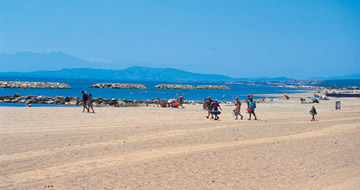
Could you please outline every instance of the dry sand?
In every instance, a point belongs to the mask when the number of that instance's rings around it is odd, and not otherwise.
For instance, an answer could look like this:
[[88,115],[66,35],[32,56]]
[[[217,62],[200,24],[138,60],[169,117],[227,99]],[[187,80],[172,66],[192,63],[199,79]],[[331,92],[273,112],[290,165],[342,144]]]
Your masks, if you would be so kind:
[[[290,94],[290,100],[278,100],[257,104],[258,121],[234,120],[231,113],[233,106],[223,104],[223,113],[218,121],[205,119],[205,114],[200,105],[189,105],[184,109],[164,109],[151,107],[129,108],[96,108],[97,114],[82,113],[80,108],[51,108],[37,107],[30,108],[0,107],[0,189],[176,189],[360,189],[360,99],[351,98],[323,101],[315,105],[318,111],[317,122],[310,122],[311,117],[309,113],[312,104],[300,104],[299,98],[308,94]],[[339,112],[334,110],[336,100],[341,100],[343,109]],[[241,111],[245,115],[245,105]]]

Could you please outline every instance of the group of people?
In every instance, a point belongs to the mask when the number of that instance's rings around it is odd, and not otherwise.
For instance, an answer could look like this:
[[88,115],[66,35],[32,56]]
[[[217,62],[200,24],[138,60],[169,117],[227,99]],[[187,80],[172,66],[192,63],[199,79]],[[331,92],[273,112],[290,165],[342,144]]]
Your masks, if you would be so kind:
[[[211,115],[211,119],[218,120],[221,113],[219,110],[223,111],[217,99],[213,100],[212,100],[210,96],[208,98],[204,99],[203,104],[203,109],[208,111],[208,115],[205,117],[209,119]],[[181,94],[177,100],[173,99],[168,100],[170,101],[162,100],[158,98],[158,106],[163,107],[161,108],[169,107],[176,108],[180,106],[180,107],[184,108],[183,105],[183,100],[184,102],[183,95],[182,97]],[[92,94],[87,94],[87,92],[86,91],[82,91],[82,96],[83,112],[92,110],[92,113],[96,113],[95,112],[93,108],[93,103]],[[256,103],[253,99],[253,95],[248,95],[248,99],[245,101],[247,104],[247,112],[249,116],[248,120],[251,120],[252,115],[254,116],[254,120],[257,120],[257,117],[255,113]],[[240,102],[239,97],[235,97],[235,108],[233,111],[233,115],[235,120],[236,120],[240,117],[241,121],[245,117],[240,113],[242,103]],[[309,111],[312,116],[311,122],[312,121],[316,121],[314,116],[318,114],[317,113],[316,109],[313,105],[310,111]]]
[[176,100],[174,99],[169,99],[167,102],[166,99],[160,100],[160,98],[157,98],[157,106],[163,108],[171,107],[172,108],[177,108],[179,107],[184,108],[183,104],[184,100],[183,96],[181,94]]
[[215,101],[212,100],[210,96],[206,99],[204,99],[203,106],[204,109],[208,111],[208,116],[207,114],[206,119],[207,117],[208,119],[211,114],[211,119],[219,120],[219,116],[217,116],[221,114],[222,113],[218,110],[220,109],[222,112],[222,108],[221,108],[219,103],[217,99],[215,99]]
[[[218,110],[220,109],[222,112],[222,109],[217,99],[213,100],[212,101],[211,97],[207,97],[209,98],[204,99],[203,104],[203,109],[208,111],[208,115],[205,117],[209,119],[211,114],[211,119],[219,120],[219,115],[222,113]],[[248,121],[249,119],[250,121],[253,114],[255,120],[257,120],[257,118],[255,112],[256,104],[254,100],[252,95],[248,95],[248,100],[246,100],[247,106],[247,111],[249,115]],[[233,115],[236,120],[240,117],[241,121],[243,118],[243,116],[240,111],[241,109],[241,103],[238,97],[236,97],[235,100],[236,100],[235,104],[235,108],[233,111]]]
[[82,100],[83,108],[83,112],[84,112],[86,108],[87,112],[90,112],[90,108],[92,111],[92,113],[96,113],[95,112],[93,108],[93,101],[91,92],[90,94],[86,94],[88,93],[86,91],[82,91]]

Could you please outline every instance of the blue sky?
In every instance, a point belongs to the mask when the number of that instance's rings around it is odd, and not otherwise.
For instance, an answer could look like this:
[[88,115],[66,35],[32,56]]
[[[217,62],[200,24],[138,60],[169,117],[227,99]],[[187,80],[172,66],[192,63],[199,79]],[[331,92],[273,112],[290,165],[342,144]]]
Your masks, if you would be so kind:
[[0,0],[0,53],[13,53],[25,51],[38,52],[61,52],[90,61],[106,62],[111,63],[111,69],[121,69],[130,66],[170,67],[193,72],[222,74],[234,77],[272,77],[283,76],[297,78],[324,77],[360,73],[360,0],[303,0],[299,1],[281,0],[197,0],[183,0],[179,1],[169,0],[91,0],[31,0]]

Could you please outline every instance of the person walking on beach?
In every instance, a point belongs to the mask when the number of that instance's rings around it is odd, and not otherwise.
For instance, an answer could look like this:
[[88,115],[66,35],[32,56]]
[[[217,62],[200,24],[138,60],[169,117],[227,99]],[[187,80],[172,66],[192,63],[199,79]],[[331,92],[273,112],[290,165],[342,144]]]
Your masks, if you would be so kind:
[[93,108],[93,102],[92,95],[90,92],[88,99],[88,112],[89,112],[91,108],[92,112],[92,113],[96,113],[95,112]]
[[312,116],[311,122],[312,121],[317,121],[315,119],[315,115],[317,115],[317,112],[315,106],[311,106],[313,107],[309,110],[311,111],[309,111]]
[[213,108],[212,105],[213,101],[210,96],[209,96],[206,102],[205,103],[206,110],[208,111],[208,116],[207,114],[206,118],[209,118],[210,114],[211,114],[212,116],[211,119],[213,119],[213,116],[212,114],[211,113],[211,112]]
[[252,114],[254,115],[254,119],[257,120],[257,118],[255,112],[256,104],[253,100],[252,96],[249,95],[248,98],[248,103],[247,101],[248,107],[248,109],[247,110],[249,114],[249,116],[248,120],[251,120],[251,116]]
[[211,105],[211,106],[213,110],[212,112],[211,110],[211,114],[215,116],[214,120],[218,120],[219,119],[218,115],[222,113],[218,110],[219,108],[222,112],[222,109],[219,104],[217,99],[215,99],[215,100]]
[[87,102],[89,97],[86,92],[87,91],[82,91],[82,98],[83,108],[83,112],[84,112],[86,108],[89,113],[89,108],[87,106]]
[[242,102],[240,102],[238,97],[236,97],[235,109],[233,111],[234,117],[237,121],[238,117],[239,114],[241,116],[241,120],[243,119],[243,115],[240,113],[241,103]]

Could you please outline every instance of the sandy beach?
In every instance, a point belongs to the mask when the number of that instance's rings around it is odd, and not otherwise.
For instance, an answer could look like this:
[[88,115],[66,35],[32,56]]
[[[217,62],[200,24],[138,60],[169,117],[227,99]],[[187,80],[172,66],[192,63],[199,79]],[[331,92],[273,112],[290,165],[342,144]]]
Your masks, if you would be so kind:
[[[311,122],[309,111],[313,104],[300,104],[299,97],[309,97],[309,93],[290,94],[290,100],[277,100],[258,103],[256,111],[259,120],[248,121],[245,105],[240,109],[246,120],[235,120],[232,116],[233,105],[221,104],[223,111],[218,121],[206,119],[206,112],[202,110],[202,105],[186,105],[185,109],[146,107],[118,108],[95,108],[96,114],[82,113],[82,108],[52,107],[0,107],[0,189],[114,189],[251,189],[360,189],[360,99],[352,98],[335,98],[315,104],[318,113],[316,122]],[[335,103],[339,99],[342,103],[341,111],[335,111]]]

